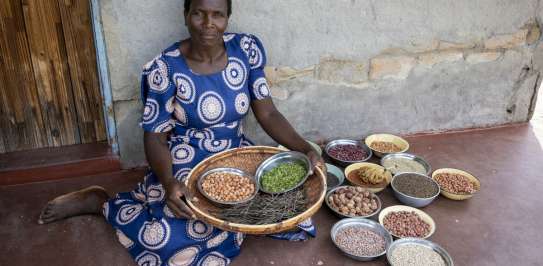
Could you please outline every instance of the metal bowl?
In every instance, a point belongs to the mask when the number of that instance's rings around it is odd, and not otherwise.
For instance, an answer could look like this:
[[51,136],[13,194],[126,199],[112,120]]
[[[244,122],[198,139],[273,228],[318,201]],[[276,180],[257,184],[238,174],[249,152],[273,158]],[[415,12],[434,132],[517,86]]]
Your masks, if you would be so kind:
[[[419,173],[421,174],[425,174],[429,176],[431,172],[431,166],[421,157],[412,154],[406,153],[391,153],[381,158],[380,163],[384,168],[384,162],[385,162],[392,159],[400,158],[412,160],[419,163],[425,168],[426,172],[427,173]],[[392,170],[388,169],[387,170],[391,171],[392,174],[395,175],[402,172],[393,172]]]
[[[197,184],[197,187],[200,193],[210,201],[215,204],[221,206],[229,206],[247,202],[253,199],[257,194],[259,190],[259,184],[254,177],[246,173],[241,170],[234,168],[214,168],[206,172],[199,176]],[[246,199],[239,201],[231,202],[233,201],[223,201],[217,200],[213,198],[206,193],[202,187],[202,184],[205,177],[213,173],[217,173],[219,172],[226,172],[232,174],[249,178],[255,186],[255,192],[251,196]]]
[[[313,168],[311,163],[308,157],[304,154],[299,152],[293,151],[287,151],[285,152],[281,152],[274,155],[263,161],[259,166],[256,171],[255,177],[256,181],[259,185],[261,191],[270,194],[279,194],[288,192],[297,188],[302,185],[313,172],[312,170]],[[306,172],[305,176],[301,179],[299,183],[292,187],[284,191],[278,192],[273,192],[265,190],[261,185],[261,178],[266,172],[270,171],[279,165],[285,163],[290,163],[295,162],[300,163],[306,168]]]
[[387,250],[386,255],[388,261],[390,265],[394,266],[392,263],[391,255],[392,255],[395,249],[403,245],[419,245],[430,249],[434,251],[440,255],[444,259],[445,265],[450,266],[454,266],[454,262],[453,262],[452,258],[447,251],[437,244],[433,242],[424,239],[416,238],[404,238],[395,241],[391,244]]
[[[431,203],[437,198],[441,191],[439,184],[431,178],[423,174],[416,173],[412,173],[404,172],[406,173],[401,173],[394,176],[391,182],[391,186],[393,190],[395,197],[400,201],[405,204],[409,206],[416,207],[418,208],[427,206]],[[437,189],[437,193],[436,193],[430,197],[426,198],[421,198],[408,195],[400,191],[394,186],[394,181],[398,178],[407,175],[414,175],[423,177],[428,179]]]
[[343,214],[337,210],[332,207],[330,202],[328,198],[336,191],[342,188],[352,187],[350,186],[339,186],[327,192],[325,199],[325,202],[329,209],[333,211],[336,215],[342,218],[369,218],[375,216],[380,211],[382,207],[382,203],[379,197],[375,194],[367,189],[364,189],[369,191],[373,198],[376,199],[378,207],[375,211],[367,215],[361,216],[354,216]]
[[[369,261],[377,258],[385,254],[391,245],[393,240],[390,234],[383,226],[376,222],[372,221],[368,219],[360,218],[347,218],[339,221],[332,227],[331,232],[331,237],[333,242],[336,246],[340,250],[349,257],[361,261]],[[356,225],[365,227],[370,230],[379,234],[384,237],[385,241],[385,249],[382,253],[372,256],[358,256],[351,254],[344,250],[337,244],[335,239],[338,232],[341,228]]]
[[329,191],[334,188],[341,186],[344,182],[345,178],[345,176],[342,170],[336,166],[331,164],[326,163],[327,173],[328,174],[332,174],[337,177],[338,180],[338,184],[333,186],[327,183],[327,191]]
[[[351,164],[360,162],[364,162],[368,160],[372,157],[372,150],[361,141],[352,140],[346,139],[337,139],[339,140],[334,140],[328,143],[325,147],[325,152],[328,157],[335,163],[341,166],[345,167]],[[333,147],[338,145],[356,145],[362,147],[366,153],[368,155],[363,160],[349,161],[344,161],[334,157],[329,154],[329,150]]]

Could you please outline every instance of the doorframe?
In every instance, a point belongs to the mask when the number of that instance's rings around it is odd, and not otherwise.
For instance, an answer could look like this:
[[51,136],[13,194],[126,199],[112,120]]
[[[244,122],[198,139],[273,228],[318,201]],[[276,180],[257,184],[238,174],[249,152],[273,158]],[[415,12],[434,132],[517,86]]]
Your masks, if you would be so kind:
[[117,139],[117,132],[115,118],[111,85],[109,74],[106,45],[103,30],[103,26],[101,16],[99,0],[90,0],[92,28],[93,28],[94,41],[96,52],[100,90],[102,97],[103,108],[109,145],[110,145],[113,153],[119,156],[119,147]]

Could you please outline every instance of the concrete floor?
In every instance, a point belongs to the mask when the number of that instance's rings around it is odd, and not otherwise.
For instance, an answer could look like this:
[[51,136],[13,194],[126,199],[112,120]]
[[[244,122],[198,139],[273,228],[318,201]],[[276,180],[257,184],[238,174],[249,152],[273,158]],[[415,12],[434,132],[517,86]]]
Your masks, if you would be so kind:
[[[452,256],[456,265],[542,265],[543,231],[540,226],[543,215],[540,211],[543,204],[543,182],[540,174],[543,169],[543,119],[524,125],[459,133],[408,137],[412,147],[411,152],[426,158],[434,169],[449,167],[464,169],[478,176],[482,183],[482,189],[472,200],[456,202],[441,197],[423,210],[433,217],[438,227],[431,240],[443,246]],[[35,222],[42,206],[51,198],[57,195],[93,184],[99,184],[112,191],[130,190],[141,178],[142,170],[135,170],[112,174],[22,185],[0,187],[0,237],[3,243],[0,253],[0,265],[133,265],[132,259],[117,241],[112,229],[99,216],[84,216],[72,218],[49,225],[39,226]],[[317,224],[318,238],[302,243],[293,243],[261,237],[248,237],[244,242],[241,254],[232,265],[386,265],[385,259],[367,263],[354,261],[342,255],[330,242],[329,229],[338,219],[324,206],[314,218]],[[400,204],[393,197],[391,191],[387,189],[379,194],[386,206]]]

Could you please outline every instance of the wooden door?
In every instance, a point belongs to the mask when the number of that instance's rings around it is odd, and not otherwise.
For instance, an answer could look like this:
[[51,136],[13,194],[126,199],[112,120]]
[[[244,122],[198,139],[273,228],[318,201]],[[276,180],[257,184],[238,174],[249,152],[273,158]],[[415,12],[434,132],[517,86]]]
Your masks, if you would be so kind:
[[89,0],[1,0],[0,6],[0,153],[37,148],[107,141],[102,104],[102,99],[99,86],[90,12]]

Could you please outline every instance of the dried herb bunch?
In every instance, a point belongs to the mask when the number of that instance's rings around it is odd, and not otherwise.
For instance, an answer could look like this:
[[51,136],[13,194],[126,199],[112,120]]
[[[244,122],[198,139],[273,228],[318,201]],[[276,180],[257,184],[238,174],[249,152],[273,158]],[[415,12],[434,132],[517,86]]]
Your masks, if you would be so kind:
[[257,194],[254,199],[248,202],[219,210],[216,215],[222,219],[231,222],[243,224],[256,225],[271,224],[283,221],[289,219],[298,215],[306,210],[307,200],[303,189],[300,188],[289,192],[277,195],[273,195],[262,193]]

